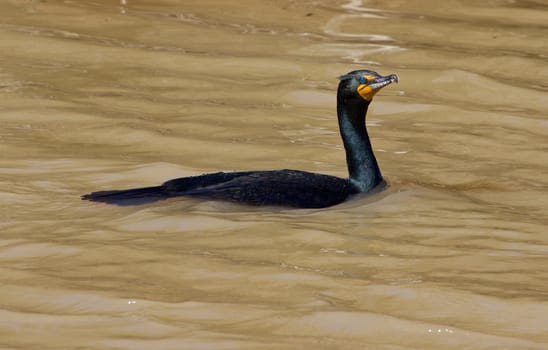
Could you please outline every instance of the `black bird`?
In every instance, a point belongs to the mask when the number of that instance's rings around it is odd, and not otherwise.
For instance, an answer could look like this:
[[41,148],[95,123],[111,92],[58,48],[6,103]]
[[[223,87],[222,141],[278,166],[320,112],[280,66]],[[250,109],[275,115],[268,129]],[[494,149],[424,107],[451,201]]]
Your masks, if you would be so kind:
[[121,205],[140,204],[178,196],[189,196],[208,199],[226,200],[259,206],[280,206],[302,208],[320,208],[339,204],[355,194],[369,192],[383,182],[382,176],[371,146],[365,123],[366,113],[374,95],[382,88],[394,82],[398,82],[398,77],[394,74],[382,76],[375,72],[367,70],[357,70],[341,76],[337,94],[337,110],[340,133],[345,147],[349,178],[345,179],[327,175],[295,170],[251,171],[226,173],[222,172],[172,179],[159,186],[123,190],[101,191],[83,195],[81,199]]

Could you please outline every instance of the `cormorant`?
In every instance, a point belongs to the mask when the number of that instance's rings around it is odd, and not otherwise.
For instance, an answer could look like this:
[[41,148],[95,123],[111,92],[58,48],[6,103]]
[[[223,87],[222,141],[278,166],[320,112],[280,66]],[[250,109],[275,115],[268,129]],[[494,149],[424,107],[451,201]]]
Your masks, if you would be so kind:
[[280,206],[302,208],[321,208],[339,204],[355,194],[368,192],[383,182],[380,170],[373,152],[365,123],[366,113],[374,95],[382,88],[398,80],[397,74],[382,76],[371,70],[355,70],[341,76],[337,94],[337,110],[340,133],[344,144],[349,175],[348,179],[296,170],[250,171],[226,173],[222,172],[172,179],[159,186],[123,190],[101,191],[83,195],[81,199],[123,205],[139,204],[179,196],[187,196],[218,200],[227,200],[257,206]]

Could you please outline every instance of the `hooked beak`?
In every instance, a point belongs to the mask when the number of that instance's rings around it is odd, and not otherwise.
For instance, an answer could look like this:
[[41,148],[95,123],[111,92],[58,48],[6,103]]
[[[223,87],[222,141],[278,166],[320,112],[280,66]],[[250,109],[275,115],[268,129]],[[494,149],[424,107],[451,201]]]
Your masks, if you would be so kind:
[[386,86],[392,83],[398,83],[399,79],[397,75],[395,74],[389,74],[391,75],[384,76],[377,78],[371,83],[369,85],[373,91],[377,91]]

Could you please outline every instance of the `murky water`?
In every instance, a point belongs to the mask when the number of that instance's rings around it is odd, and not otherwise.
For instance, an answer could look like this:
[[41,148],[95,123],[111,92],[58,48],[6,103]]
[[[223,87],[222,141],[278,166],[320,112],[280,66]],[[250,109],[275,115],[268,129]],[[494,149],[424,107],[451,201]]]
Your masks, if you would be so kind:
[[[0,2],[0,220],[0,348],[15,349],[548,349],[548,40],[548,7],[544,1],[289,1],[37,1],[13,0]],[[257,208],[182,198],[136,207],[115,207],[80,201],[79,195],[95,190],[153,185],[175,177],[218,171],[293,168],[346,177],[346,167],[335,115],[336,76],[356,68],[371,68],[383,74],[398,73],[402,82],[378,93],[367,120],[379,163],[390,187],[382,193],[323,210],[288,210]]]

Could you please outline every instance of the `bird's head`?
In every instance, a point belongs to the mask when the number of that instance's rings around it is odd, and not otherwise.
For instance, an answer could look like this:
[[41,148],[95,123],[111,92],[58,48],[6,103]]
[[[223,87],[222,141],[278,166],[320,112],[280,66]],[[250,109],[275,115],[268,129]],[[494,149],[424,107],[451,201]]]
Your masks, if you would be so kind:
[[396,74],[392,74],[385,76],[383,76],[373,71],[367,70],[356,70],[339,77],[340,81],[338,91],[339,100],[341,98],[347,101],[357,100],[365,101],[368,103],[372,101],[374,95],[384,87],[399,80]]

